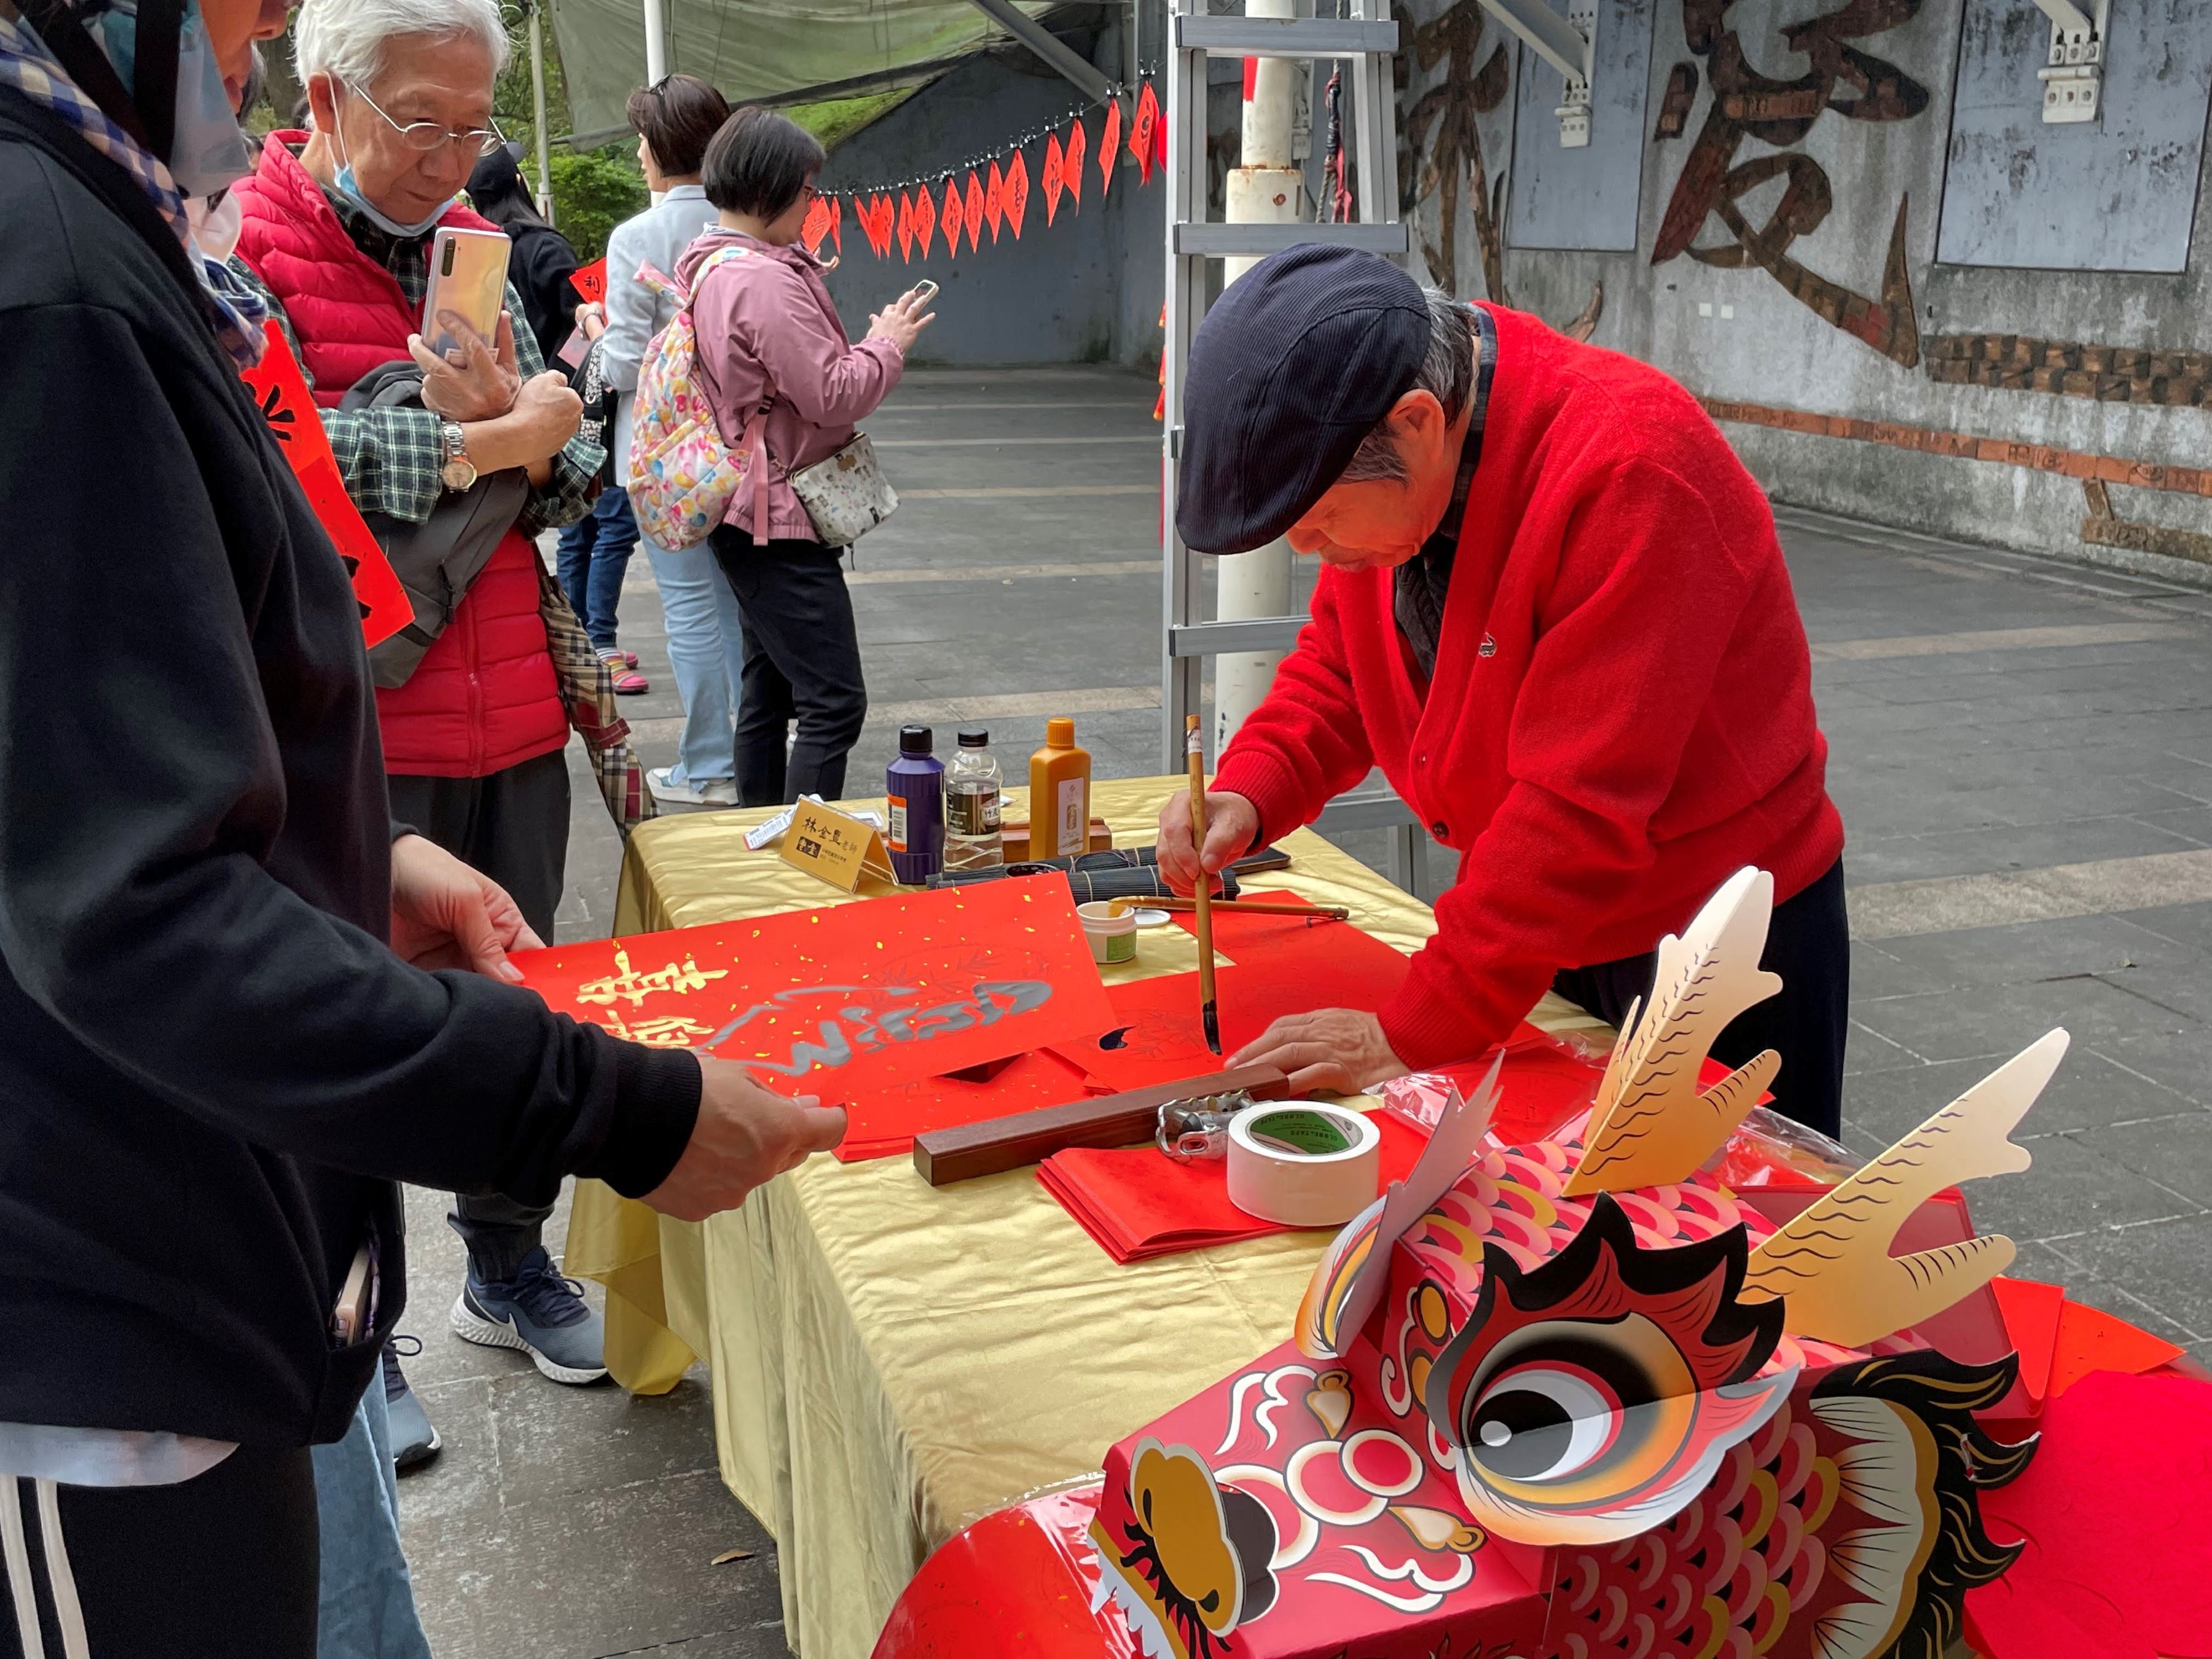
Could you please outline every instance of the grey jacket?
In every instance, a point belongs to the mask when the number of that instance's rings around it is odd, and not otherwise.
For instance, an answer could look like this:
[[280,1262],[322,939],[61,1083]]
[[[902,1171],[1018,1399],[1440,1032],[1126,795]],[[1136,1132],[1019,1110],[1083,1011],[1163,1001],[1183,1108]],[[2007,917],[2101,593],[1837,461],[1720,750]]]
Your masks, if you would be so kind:
[[603,341],[603,373],[618,394],[612,453],[617,482],[627,480],[634,397],[643,358],[653,338],[672,319],[674,306],[668,298],[635,278],[640,265],[648,264],[673,278],[681,253],[704,230],[717,222],[717,212],[698,184],[672,186],[658,204],[615,228],[607,245],[607,329]]

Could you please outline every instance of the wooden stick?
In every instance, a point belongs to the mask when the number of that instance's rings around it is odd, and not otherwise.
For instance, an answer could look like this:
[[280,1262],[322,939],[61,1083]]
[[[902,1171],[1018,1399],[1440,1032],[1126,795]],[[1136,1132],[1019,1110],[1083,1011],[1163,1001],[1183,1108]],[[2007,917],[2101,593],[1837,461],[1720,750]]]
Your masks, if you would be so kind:
[[1283,1098],[1288,1092],[1287,1077],[1276,1067],[1262,1066],[1241,1068],[924,1133],[915,1139],[912,1154],[915,1169],[934,1187],[1035,1164],[1059,1151],[1075,1146],[1113,1147],[1149,1140],[1154,1136],[1158,1107],[1166,1102],[1245,1090],[1259,1101]]
[[1193,714],[1186,717],[1186,738],[1189,795],[1189,812],[1194,848],[1200,856],[1201,866],[1194,889],[1194,908],[1200,951],[1200,982],[1202,1025],[1207,1046],[1215,1055],[1221,1054],[1215,975],[1214,948],[1211,921],[1210,878],[1202,868],[1202,855],[1206,835],[1203,744],[1199,715]]
[[[1211,913],[1262,914],[1339,921],[1348,921],[1351,914],[1347,908],[1215,897],[1208,902]],[[1146,896],[1125,901],[1134,908],[1188,912],[1196,909],[1196,899],[1175,896]]]

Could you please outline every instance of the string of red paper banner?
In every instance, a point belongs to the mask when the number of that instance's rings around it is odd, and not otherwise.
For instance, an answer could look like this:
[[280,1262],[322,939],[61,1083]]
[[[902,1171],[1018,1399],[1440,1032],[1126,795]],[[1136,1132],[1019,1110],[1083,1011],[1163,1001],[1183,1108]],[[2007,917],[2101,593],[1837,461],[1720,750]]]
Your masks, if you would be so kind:
[[[816,197],[803,224],[800,240],[818,258],[825,240],[842,255],[842,232],[848,201],[856,224],[877,258],[888,259],[895,245],[903,263],[929,257],[940,234],[947,255],[958,253],[963,235],[973,252],[987,230],[994,245],[1003,233],[1020,240],[1031,197],[1030,171],[1019,143],[987,158],[940,174],[941,195],[933,181],[914,181],[907,186],[863,186]],[[1146,82],[1138,94],[1125,135],[1121,99],[1106,100],[1093,163],[1100,171],[1099,198],[1107,196],[1123,145],[1139,167],[1141,183],[1149,184],[1154,167],[1165,161],[1164,128],[1152,86]],[[1048,132],[1037,183],[1048,228],[1054,222],[1064,199],[1080,210],[1086,159],[1093,155],[1082,112],[1070,118],[1064,137],[1057,129]]]

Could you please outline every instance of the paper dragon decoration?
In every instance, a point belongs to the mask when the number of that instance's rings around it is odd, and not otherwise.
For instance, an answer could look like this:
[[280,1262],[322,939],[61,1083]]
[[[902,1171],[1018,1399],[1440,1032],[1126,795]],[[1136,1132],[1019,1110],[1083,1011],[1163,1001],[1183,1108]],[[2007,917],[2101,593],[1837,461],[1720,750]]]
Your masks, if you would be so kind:
[[980,1653],[1195,1659],[1937,1659],[1961,1637],[1966,1593],[2002,1577],[2023,1547],[1991,1539],[1980,1501],[2028,1468],[2036,1440],[1997,1438],[1985,1423],[2014,1388],[2017,1358],[1951,1358],[1914,1329],[1984,1287],[2014,1257],[2008,1239],[1980,1236],[1896,1257],[1890,1247],[1918,1207],[1960,1180],[2027,1168],[2029,1155],[2007,1138],[2054,1073],[2069,1038],[2051,1031],[1850,1178],[1817,1195],[1735,1194],[1705,1172],[1778,1072],[1771,1051],[1702,1089],[1699,1070],[1722,1029],[1781,983],[1759,969],[1772,904],[1771,878],[1745,869],[1660,951],[1652,998],[1626,1024],[1591,1111],[1549,1140],[1506,1149],[1485,1140],[1498,1073],[1445,1115],[1419,1166],[1340,1233],[1319,1262],[1287,1342],[1109,1449],[1101,1484],[1037,1498],[979,1522],[934,1556],[891,1615],[877,1659]]

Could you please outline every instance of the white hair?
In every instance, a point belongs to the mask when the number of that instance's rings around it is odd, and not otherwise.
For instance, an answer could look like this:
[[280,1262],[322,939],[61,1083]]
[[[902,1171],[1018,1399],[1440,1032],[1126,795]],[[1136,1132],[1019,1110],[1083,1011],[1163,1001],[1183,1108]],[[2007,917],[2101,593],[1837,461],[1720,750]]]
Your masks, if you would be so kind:
[[[1437,398],[1449,427],[1465,409],[1473,387],[1478,335],[1471,307],[1432,285],[1423,289],[1431,322],[1431,342],[1412,388],[1427,390]],[[1404,480],[1409,474],[1385,419],[1370,432],[1339,478],[1339,483]]]
[[475,37],[492,53],[495,76],[506,66],[511,47],[497,0],[305,0],[294,23],[295,63],[301,83],[316,73],[328,73],[353,88],[370,87],[380,70],[385,43],[394,36],[422,35],[441,39]]

